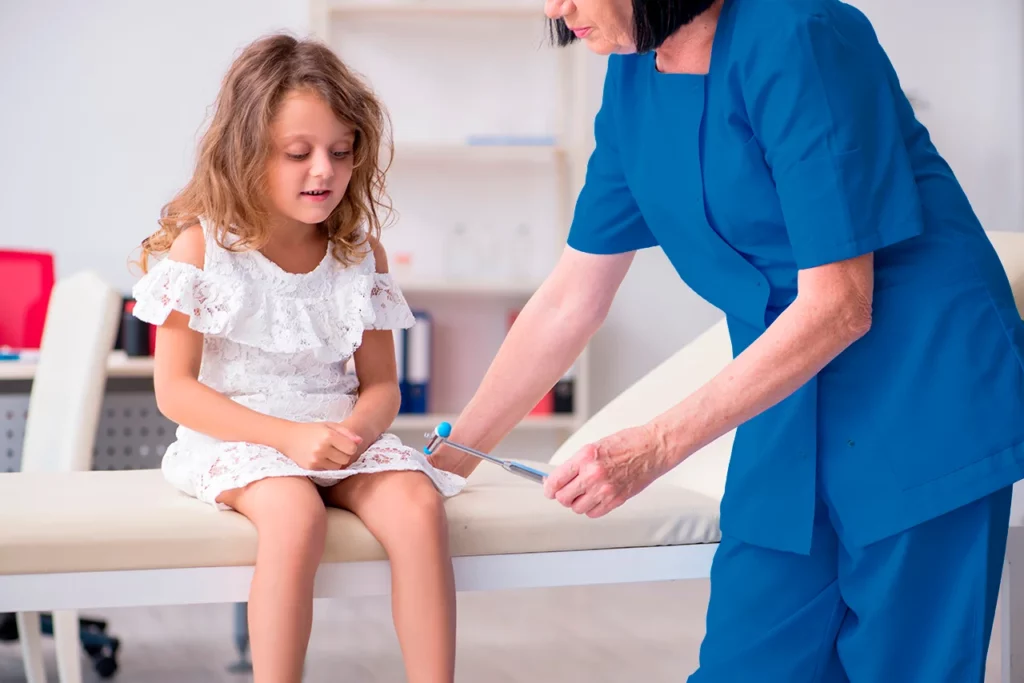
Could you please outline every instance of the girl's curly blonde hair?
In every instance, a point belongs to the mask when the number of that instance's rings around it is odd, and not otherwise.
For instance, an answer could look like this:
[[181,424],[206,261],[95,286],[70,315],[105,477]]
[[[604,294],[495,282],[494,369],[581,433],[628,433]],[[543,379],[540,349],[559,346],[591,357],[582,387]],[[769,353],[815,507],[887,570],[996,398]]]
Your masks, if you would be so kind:
[[[346,265],[360,260],[365,250],[361,248],[368,235],[378,239],[382,228],[380,209],[390,213],[385,194],[385,174],[389,163],[382,168],[380,157],[389,121],[384,109],[371,90],[327,47],[313,40],[300,40],[281,33],[261,38],[245,48],[231,66],[222,83],[212,120],[199,145],[194,173],[187,185],[161,210],[160,228],[142,242],[140,264],[145,273],[150,256],[167,252],[180,232],[199,222],[200,215],[215,227],[217,243],[236,251],[263,248],[270,236],[270,216],[266,200],[266,168],[271,149],[270,126],[285,95],[296,90],[306,90],[318,94],[340,120],[356,131],[353,174],[338,208],[319,226],[330,241],[333,256]],[[238,238],[229,248],[225,239],[229,231]]]

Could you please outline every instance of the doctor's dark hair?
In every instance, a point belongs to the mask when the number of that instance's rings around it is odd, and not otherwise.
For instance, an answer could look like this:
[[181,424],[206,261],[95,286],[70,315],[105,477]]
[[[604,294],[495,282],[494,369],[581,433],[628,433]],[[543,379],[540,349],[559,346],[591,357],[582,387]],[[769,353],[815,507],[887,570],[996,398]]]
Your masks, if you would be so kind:
[[[715,0],[632,0],[634,23],[634,40],[637,53],[645,53],[660,47],[662,43],[679,29],[707,10],[714,4]],[[552,42],[561,47],[568,46],[578,40],[574,33],[567,28],[564,19],[549,20],[549,31]]]

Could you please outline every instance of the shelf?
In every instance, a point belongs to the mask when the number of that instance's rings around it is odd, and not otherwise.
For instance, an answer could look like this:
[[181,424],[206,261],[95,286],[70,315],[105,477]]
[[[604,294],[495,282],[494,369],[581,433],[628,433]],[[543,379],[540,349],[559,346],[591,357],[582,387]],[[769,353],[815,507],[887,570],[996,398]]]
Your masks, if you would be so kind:
[[543,8],[535,4],[517,4],[494,2],[489,3],[472,0],[461,2],[449,0],[444,1],[420,0],[416,2],[404,2],[400,0],[375,2],[334,0],[327,3],[327,11],[331,13],[370,15],[390,15],[413,14],[481,16],[492,17],[535,17],[540,21],[544,20]]
[[114,352],[108,361],[108,377],[116,377],[149,378],[153,377],[154,363],[153,357],[130,357],[122,352]]
[[[151,378],[153,374],[153,359],[149,357],[129,357],[123,352],[118,351],[111,354],[107,366],[108,377],[117,378]],[[0,361],[0,381],[32,380],[36,374],[37,363],[33,361],[22,361]]]
[[[454,424],[458,416],[453,414],[399,414],[392,425],[391,430],[423,430],[424,434],[431,431],[441,422],[448,422]],[[530,416],[526,418],[517,425],[517,430],[570,430],[576,428],[577,424],[576,416],[569,414],[553,414],[549,416]]]
[[[414,307],[437,307],[439,315],[458,325],[459,342],[466,341],[465,347],[446,348],[439,361],[446,365],[478,367],[490,362],[486,348],[500,335],[494,325],[504,306],[509,312],[525,303],[544,283],[539,272],[505,270],[516,256],[502,250],[500,262],[483,271],[462,270],[463,278],[452,278],[456,270],[443,263],[451,220],[473,223],[499,215],[503,224],[545,225],[544,232],[533,231],[532,239],[551,238],[554,250],[564,248],[578,192],[582,188],[592,151],[593,79],[587,50],[571,49],[537,52],[545,42],[548,21],[538,0],[308,0],[311,31],[332,48],[367,60],[359,68],[397,89],[404,81],[387,82],[409,69],[420,91],[395,98],[391,114],[397,120],[422,119],[422,93],[437,92],[466,118],[423,120],[420,128],[391,140],[395,187],[410,188],[410,196],[426,205],[420,212],[407,211],[417,227],[384,237],[391,273]],[[576,429],[590,414],[591,363],[589,345],[578,356],[575,414],[530,417],[516,427],[545,437]],[[426,32],[457,40],[469,30],[475,38],[457,46],[473,50],[470,74],[452,80],[452,59],[467,57],[451,50],[452,40],[428,41],[418,49],[397,53],[379,47],[396,30],[421,35]],[[547,97],[531,105],[552,111],[509,114],[509,106],[524,104],[518,88],[553,78]],[[407,438],[430,431],[448,416],[399,414],[394,426]],[[419,183],[441,181],[446,170],[470,177],[462,193],[431,193]],[[476,389],[467,374],[439,366],[436,373],[452,375],[443,393],[462,396]],[[510,64],[524,73],[524,81],[511,84],[486,76],[508,70]],[[448,395],[437,397],[440,408],[458,406]],[[515,281],[521,271],[528,282]],[[474,330],[477,319],[487,327]]]
[[450,161],[488,163],[502,162],[515,163],[548,163],[562,159],[567,155],[567,149],[556,145],[534,144],[488,145],[482,144],[464,144],[394,143],[394,163],[409,161],[421,162],[430,161]]
[[515,298],[528,298],[533,295],[540,285],[536,284],[511,282],[511,283],[480,281],[434,280],[435,281],[417,279],[413,277],[404,280],[401,276],[396,276],[399,287],[403,293],[412,295],[416,294],[429,295],[452,295],[478,297],[483,296],[493,296]]
[[[108,378],[153,378],[153,359],[149,357],[129,357],[122,351],[115,351],[110,356],[108,363]],[[399,430],[422,430],[426,432],[433,430],[440,422],[454,423],[458,416],[454,414],[399,414],[390,429]],[[516,429],[535,430],[571,430],[577,426],[577,417],[571,414],[553,414],[546,416],[529,416],[520,423]],[[0,381],[31,381],[35,375],[37,364],[31,361],[1,361],[0,366]]]

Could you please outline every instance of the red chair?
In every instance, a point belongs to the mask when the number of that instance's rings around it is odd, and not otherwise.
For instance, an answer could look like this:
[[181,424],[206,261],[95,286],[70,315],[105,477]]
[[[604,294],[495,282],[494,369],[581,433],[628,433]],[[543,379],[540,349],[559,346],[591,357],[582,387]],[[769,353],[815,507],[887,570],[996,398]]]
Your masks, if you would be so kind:
[[11,250],[0,250],[0,348],[5,346],[17,349],[39,349],[50,296],[55,280],[54,259],[52,253]]

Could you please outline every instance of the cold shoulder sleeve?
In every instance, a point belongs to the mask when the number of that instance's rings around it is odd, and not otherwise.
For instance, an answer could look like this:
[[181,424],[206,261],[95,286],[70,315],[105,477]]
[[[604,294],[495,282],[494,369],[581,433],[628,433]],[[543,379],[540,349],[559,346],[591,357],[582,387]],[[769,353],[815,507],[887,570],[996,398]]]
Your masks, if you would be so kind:
[[370,301],[372,312],[372,320],[367,324],[367,329],[383,330],[388,329],[407,329],[415,323],[414,315],[392,274],[388,273],[373,273],[370,277]]
[[230,286],[213,275],[190,264],[165,258],[156,265],[133,286],[132,293],[136,303],[133,309],[133,315],[143,321],[156,325],[162,325],[173,310],[188,315],[190,328],[205,334],[217,334],[225,329],[236,314],[240,302]]

